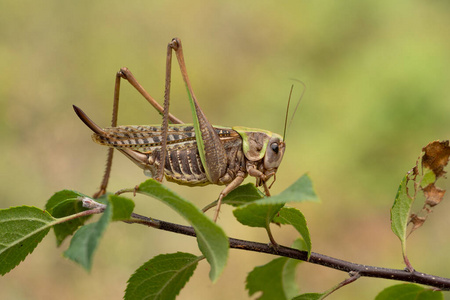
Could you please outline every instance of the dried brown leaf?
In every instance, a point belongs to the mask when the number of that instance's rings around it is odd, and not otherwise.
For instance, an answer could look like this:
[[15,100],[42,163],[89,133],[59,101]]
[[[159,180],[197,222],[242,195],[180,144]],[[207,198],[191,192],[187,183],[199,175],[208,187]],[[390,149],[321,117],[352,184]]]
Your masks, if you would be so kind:
[[445,194],[446,190],[438,188],[434,184],[430,184],[423,189],[423,190],[426,200],[425,204],[431,206],[429,207],[433,207],[435,206],[441,202]]
[[450,155],[450,150],[449,141],[447,140],[442,142],[436,141],[430,143],[422,149],[425,152],[422,158],[422,166],[430,169],[436,174],[436,179],[440,177],[445,174],[444,168],[448,163]]
[[[401,184],[392,209],[391,210],[391,226],[394,232],[400,239],[402,243],[404,258],[409,270],[413,270],[406,256],[406,250],[405,241],[408,236],[423,225],[435,206],[439,204],[443,199],[446,191],[435,186],[437,179],[447,173],[444,170],[448,163],[450,158],[450,150],[449,141],[447,140],[442,142],[436,141],[430,143],[422,148],[423,154],[417,160],[415,165],[407,174]],[[411,212],[412,203],[416,200],[417,196],[422,195],[422,192],[425,199],[422,209],[418,212],[414,213]],[[406,235],[408,225],[411,225],[411,231]]]
[[416,162],[416,166],[412,168],[410,172],[411,172],[412,175],[417,176],[419,173],[419,169],[417,165],[418,162]]
[[422,226],[424,223],[426,219],[426,217],[420,217],[416,214],[411,214],[409,223],[411,223],[413,224],[413,228],[411,230],[410,234],[415,230]]

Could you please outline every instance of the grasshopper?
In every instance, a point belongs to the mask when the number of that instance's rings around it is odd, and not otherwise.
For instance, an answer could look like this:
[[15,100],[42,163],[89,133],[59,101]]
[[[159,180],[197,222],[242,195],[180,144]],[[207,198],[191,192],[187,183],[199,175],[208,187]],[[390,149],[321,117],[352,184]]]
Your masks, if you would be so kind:
[[[79,108],[74,105],[74,109],[78,116],[93,132],[92,138],[97,143],[109,147],[106,167],[100,189],[93,197],[97,198],[105,193],[110,174],[114,148],[122,153],[138,166],[144,170],[145,175],[152,177],[161,182],[164,175],[167,180],[183,185],[192,186],[201,186],[210,184],[225,185],[218,198],[214,221],[217,220],[222,200],[228,193],[240,185],[248,175],[255,177],[257,186],[263,186],[266,195],[271,196],[266,182],[275,175],[284,155],[286,145],[282,136],[269,131],[236,126],[230,127],[212,126],[199,106],[188,77],[180,39],[174,38],[167,47],[164,107],[148,94],[127,68],[122,68],[116,75],[112,123],[111,127],[101,128],[96,124]],[[121,79],[125,79],[139,91],[144,97],[163,117],[162,126],[117,126],[118,105]],[[175,52],[184,82],[186,86],[193,116],[193,124],[186,124],[176,117],[169,113],[172,53]]]

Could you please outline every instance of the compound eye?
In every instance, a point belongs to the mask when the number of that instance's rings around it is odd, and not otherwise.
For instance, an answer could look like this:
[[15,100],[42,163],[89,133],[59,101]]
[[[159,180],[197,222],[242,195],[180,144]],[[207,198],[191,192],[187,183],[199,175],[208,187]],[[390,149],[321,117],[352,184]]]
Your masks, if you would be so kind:
[[276,143],[272,143],[270,147],[271,147],[271,149],[276,153],[274,154],[278,154],[279,150],[278,144]]

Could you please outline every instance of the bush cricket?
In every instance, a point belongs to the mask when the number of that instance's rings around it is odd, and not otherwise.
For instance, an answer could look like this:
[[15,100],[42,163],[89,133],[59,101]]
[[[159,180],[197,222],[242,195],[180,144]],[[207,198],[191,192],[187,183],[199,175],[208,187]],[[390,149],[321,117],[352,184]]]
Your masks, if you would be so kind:
[[[114,148],[122,153],[143,170],[146,175],[152,177],[161,182],[164,176],[168,180],[182,185],[197,186],[213,184],[226,186],[221,192],[218,198],[214,221],[217,220],[222,200],[228,193],[240,185],[248,175],[255,177],[257,186],[263,186],[266,195],[270,196],[267,181],[275,175],[284,155],[286,145],[282,136],[265,130],[242,127],[220,127],[211,125],[199,105],[188,77],[180,39],[175,38],[167,45],[164,108],[147,93],[127,68],[122,68],[116,75],[113,110],[112,126],[103,129],[97,125],[79,108],[74,105],[74,110],[82,121],[94,132],[92,137],[95,142],[109,147],[106,167],[100,189],[93,197],[97,198],[105,193],[110,174]],[[120,84],[122,78],[130,82],[159,113],[163,115],[162,125],[136,126],[117,126],[117,121]],[[184,82],[186,86],[193,116],[193,124],[186,124],[176,117],[169,113],[172,56],[174,50]]]

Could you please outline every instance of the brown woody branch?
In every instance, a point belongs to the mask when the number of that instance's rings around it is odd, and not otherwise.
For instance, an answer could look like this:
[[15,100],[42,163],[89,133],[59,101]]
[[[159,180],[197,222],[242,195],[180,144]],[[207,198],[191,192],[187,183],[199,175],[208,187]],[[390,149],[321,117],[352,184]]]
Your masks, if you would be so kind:
[[[421,284],[437,288],[443,290],[450,290],[450,278],[445,278],[415,271],[411,272],[406,270],[384,268],[359,264],[346,261],[331,257],[321,254],[312,252],[308,260],[307,252],[283,246],[279,246],[275,248],[271,245],[267,244],[243,240],[233,238],[229,238],[230,248],[239,249],[249,251],[259,252],[296,259],[346,272],[350,274],[359,274],[360,276],[380,278]],[[190,236],[196,236],[194,229],[191,227],[158,220],[132,213],[133,220],[127,223],[138,223],[162,230]]]

